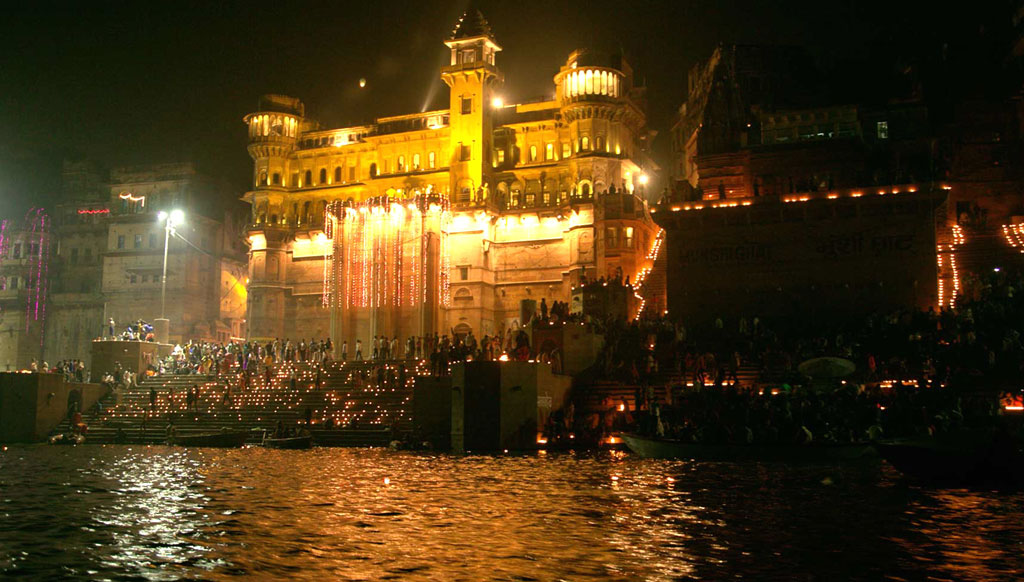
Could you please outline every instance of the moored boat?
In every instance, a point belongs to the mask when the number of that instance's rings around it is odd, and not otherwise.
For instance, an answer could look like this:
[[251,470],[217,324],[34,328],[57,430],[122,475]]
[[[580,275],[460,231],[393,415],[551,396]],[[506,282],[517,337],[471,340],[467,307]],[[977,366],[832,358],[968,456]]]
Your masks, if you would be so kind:
[[244,446],[249,437],[249,433],[240,431],[222,431],[214,433],[175,434],[168,438],[168,444],[183,446],[230,448],[235,448]]
[[269,448],[286,449],[308,449],[312,447],[313,443],[313,439],[312,435],[306,435],[302,436],[277,438],[265,438],[263,442],[264,446]]
[[691,443],[675,440],[653,438],[634,434],[623,434],[622,438],[633,453],[646,458],[725,462],[731,461],[828,463],[856,460],[873,456],[872,446],[863,443],[791,445],[787,444],[715,444]]
[[875,447],[883,458],[903,474],[913,479],[930,483],[960,485],[1005,486],[1024,487],[1024,455],[1018,443],[1010,441],[981,440],[969,438],[950,438],[938,439],[931,437],[927,438],[896,440],[876,443]]
[[77,445],[85,442],[85,436],[79,433],[63,433],[52,436],[49,440],[49,443],[55,445]]

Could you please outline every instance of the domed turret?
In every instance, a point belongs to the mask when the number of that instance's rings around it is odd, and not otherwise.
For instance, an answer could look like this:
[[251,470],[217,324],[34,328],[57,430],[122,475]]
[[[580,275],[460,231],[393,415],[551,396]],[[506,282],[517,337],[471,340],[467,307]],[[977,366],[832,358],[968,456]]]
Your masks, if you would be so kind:
[[296,148],[298,138],[302,128],[304,112],[304,106],[299,99],[281,95],[265,95],[260,99],[259,110],[246,116],[244,120],[249,129],[249,139],[248,152],[256,163],[256,186],[281,185],[281,180],[288,155]]

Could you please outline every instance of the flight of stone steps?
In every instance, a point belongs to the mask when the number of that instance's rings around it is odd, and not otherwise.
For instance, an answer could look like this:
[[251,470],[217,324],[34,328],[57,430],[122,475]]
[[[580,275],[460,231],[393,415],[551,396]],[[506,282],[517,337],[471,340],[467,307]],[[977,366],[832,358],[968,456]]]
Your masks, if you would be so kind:
[[[573,394],[576,411],[596,412],[620,407],[624,404],[626,409],[631,411],[636,409],[636,385],[609,380],[596,380],[585,386],[574,387]],[[660,402],[665,403],[667,387],[672,385],[678,391],[681,385],[684,390],[693,389],[692,376],[683,377],[674,373],[661,375],[652,382],[656,399]],[[760,372],[758,366],[744,365],[737,370],[737,386],[749,388],[754,387],[758,384]],[[733,381],[728,381],[724,385],[731,386]]]
[[[287,427],[305,426],[308,416],[316,444],[331,446],[384,446],[391,440],[395,431],[404,432],[411,429],[411,400],[414,377],[425,372],[425,364],[419,361],[362,362],[331,362],[322,365],[320,388],[315,387],[316,363],[283,363],[276,366],[269,378],[264,374],[253,376],[248,387],[241,387],[238,373],[215,376],[187,375],[162,375],[144,379],[134,388],[112,393],[83,416],[89,427],[87,441],[100,444],[121,441],[136,443],[161,443],[165,441],[167,426],[172,423],[178,434],[215,432],[223,428],[252,431],[250,442],[259,442],[264,431],[273,431],[279,421]],[[187,393],[192,386],[199,387],[199,401],[192,410],[187,410]],[[400,383],[399,365],[406,367],[405,384]],[[377,368],[384,368],[384,383],[378,382]],[[68,429],[65,422],[56,432]],[[294,388],[291,381],[293,369],[295,373]]]

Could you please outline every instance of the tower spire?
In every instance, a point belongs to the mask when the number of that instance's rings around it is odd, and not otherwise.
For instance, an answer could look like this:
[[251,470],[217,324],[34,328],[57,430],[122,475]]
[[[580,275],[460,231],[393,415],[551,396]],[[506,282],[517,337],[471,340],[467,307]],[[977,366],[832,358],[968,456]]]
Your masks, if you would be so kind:
[[471,1],[466,10],[456,24],[450,36],[449,40],[456,40],[479,37],[484,37],[494,40],[493,33],[488,22],[480,10],[476,8],[475,3]]

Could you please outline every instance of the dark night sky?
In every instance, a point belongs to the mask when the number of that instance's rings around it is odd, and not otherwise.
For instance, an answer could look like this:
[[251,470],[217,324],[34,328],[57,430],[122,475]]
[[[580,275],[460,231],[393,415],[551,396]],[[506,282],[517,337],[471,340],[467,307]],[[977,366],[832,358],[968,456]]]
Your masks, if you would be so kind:
[[[379,117],[445,106],[445,91],[437,70],[447,57],[442,43],[468,2],[260,2],[118,2],[70,3],[22,2],[7,6],[0,26],[0,217],[52,198],[59,183],[59,160],[66,155],[84,155],[107,166],[193,160],[239,195],[247,188],[250,164],[241,117],[254,109],[260,94],[274,92],[301,97],[309,115],[329,126],[363,122]],[[922,34],[922,15],[952,20],[931,3],[920,10],[900,2],[826,1],[599,0],[523,1],[478,1],[504,50],[498,63],[505,75],[504,97],[509,102],[551,94],[552,77],[572,49],[582,46],[623,47],[649,87],[649,119],[664,145],[672,113],[685,98],[686,71],[721,42],[804,45],[823,60],[848,59],[873,50],[893,36],[907,43]],[[368,79],[367,89],[357,89],[360,76]]]

